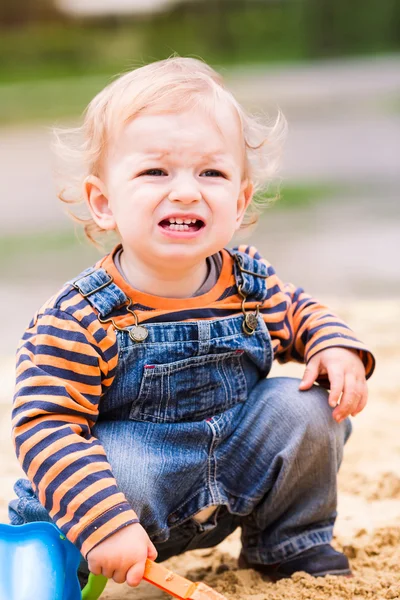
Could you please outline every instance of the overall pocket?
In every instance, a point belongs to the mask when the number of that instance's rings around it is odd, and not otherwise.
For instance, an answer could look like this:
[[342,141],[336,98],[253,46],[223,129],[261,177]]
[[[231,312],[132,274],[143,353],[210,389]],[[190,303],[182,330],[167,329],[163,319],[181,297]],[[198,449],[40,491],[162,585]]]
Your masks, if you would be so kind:
[[165,364],[146,364],[143,369],[142,381],[138,397],[133,406],[130,413],[130,419],[159,423],[164,422],[198,421],[221,412],[240,402],[245,402],[247,395],[247,387],[241,360],[244,350],[235,350],[230,352],[197,356]]

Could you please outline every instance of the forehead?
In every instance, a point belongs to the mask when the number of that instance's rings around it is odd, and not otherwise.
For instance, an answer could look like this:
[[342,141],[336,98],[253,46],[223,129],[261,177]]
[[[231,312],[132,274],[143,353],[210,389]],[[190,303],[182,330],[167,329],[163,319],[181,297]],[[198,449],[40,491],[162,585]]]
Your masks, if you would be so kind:
[[116,152],[131,152],[149,155],[159,158],[164,157],[175,152],[187,152],[193,157],[203,158],[212,157],[218,158],[229,157],[241,159],[244,142],[240,125],[239,119],[233,108],[225,106],[225,110],[220,109],[215,115],[211,116],[202,110],[194,109],[178,113],[143,113],[130,120],[118,133],[111,142]]

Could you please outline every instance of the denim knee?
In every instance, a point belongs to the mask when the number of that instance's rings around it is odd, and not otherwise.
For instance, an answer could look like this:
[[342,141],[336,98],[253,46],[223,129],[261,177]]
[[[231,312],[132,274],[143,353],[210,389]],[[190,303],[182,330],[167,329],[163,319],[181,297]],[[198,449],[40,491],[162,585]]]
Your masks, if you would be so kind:
[[328,402],[328,392],[320,386],[314,385],[310,390],[299,391],[300,379],[285,377],[268,379],[268,408],[277,417],[283,436],[285,431],[290,435],[294,430],[304,429],[304,436],[310,444],[317,446],[331,445],[333,438],[340,449],[347,440],[351,432],[351,424],[349,418],[339,424],[332,417],[332,410]]

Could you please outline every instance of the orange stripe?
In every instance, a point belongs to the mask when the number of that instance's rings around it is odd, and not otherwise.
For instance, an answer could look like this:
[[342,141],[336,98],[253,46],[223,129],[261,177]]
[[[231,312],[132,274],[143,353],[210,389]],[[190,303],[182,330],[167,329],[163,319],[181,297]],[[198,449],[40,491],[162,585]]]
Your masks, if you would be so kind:
[[[99,543],[110,535],[115,532],[133,519],[137,518],[137,514],[133,511],[125,511],[118,515],[117,515],[94,532],[88,537],[82,545],[81,550],[82,555],[86,557],[90,550]],[[71,538],[69,533],[68,537],[73,541],[78,537],[79,533],[74,533],[74,538]]]
[[[31,377],[20,381],[16,385],[15,390],[16,392],[25,387],[39,387],[53,385],[58,387],[63,386],[68,393],[75,397],[77,393],[80,394],[101,395],[101,384],[91,385],[77,382],[72,379],[61,378],[47,375],[35,375]],[[88,401],[84,401],[88,406],[92,406]]]
[[[64,437],[61,439],[57,440],[48,447],[41,450],[32,460],[26,473],[31,482],[34,478],[38,469],[49,455],[54,454],[59,450],[69,445],[74,443],[76,440],[76,434],[71,434],[71,435]],[[20,462],[23,462],[24,456],[26,455],[21,455]]]
[[[120,492],[116,492],[96,504],[87,512],[83,518],[72,527],[69,533],[69,539],[73,539],[89,524],[97,518],[115,506],[126,501],[125,496]],[[57,520],[57,526],[61,528],[75,518],[75,513],[86,501],[90,501],[91,497],[112,485],[115,481],[107,478],[93,483],[76,495],[69,503],[67,508],[67,512],[63,518]],[[51,511],[49,515],[53,516],[56,514]]]
[[[76,411],[77,415],[76,414],[77,419],[83,418],[87,419],[87,412],[91,416],[93,416],[93,422],[98,414],[98,407],[93,405],[84,406],[83,402],[78,403],[71,399],[63,396],[55,397],[44,396],[40,399],[44,401],[49,401],[60,406],[60,415],[63,415],[66,408]],[[13,419],[13,426],[16,427],[22,415],[23,417],[37,420],[40,415],[53,415],[54,417],[58,417],[58,413],[53,410],[49,411],[42,408],[30,408],[30,403],[31,397],[27,397],[26,401],[16,403],[16,407],[23,409]],[[69,419],[73,422],[74,416],[69,415]],[[80,412],[85,413],[85,415],[79,415]],[[39,397],[35,397],[35,400],[39,400]]]
[[306,350],[307,361],[318,352],[324,349],[332,347],[347,347],[357,349],[364,350],[364,347],[359,343],[357,341],[347,340],[343,338],[335,338],[330,340],[326,340],[315,346],[312,350],[308,352]]
[[81,363],[74,361],[68,360],[51,355],[45,355],[41,354],[36,357],[35,364],[38,366],[42,366],[46,365],[73,372],[88,376],[98,376],[102,374],[98,366],[93,366]]
[[[71,419],[70,415],[57,415],[57,421],[62,421],[73,426],[83,426],[87,425],[87,420],[84,418],[75,417],[73,425],[71,423]],[[15,428],[16,433],[16,437],[22,435],[31,429],[37,426],[37,421],[35,420],[26,423],[19,427]],[[51,413],[46,416],[45,415],[41,416],[40,421],[41,423],[54,421],[55,415]]]
[[232,277],[232,273],[233,261],[230,255],[226,250],[222,250],[222,254],[223,262],[221,272],[217,284],[208,292],[202,296],[183,299],[171,298],[165,298],[144,293],[130,287],[120,274],[113,261],[112,257],[113,253],[105,257],[102,263],[103,268],[113,277],[116,284],[130,297],[140,304],[161,310],[173,311],[177,310],[194,308],[207,307],[213,302],[223,293]]
[[[53,496],[53,501],[52,514],[57,514],[60,509],[61,502],[65,494],[89,474],[99,472],[108,468],[111,472],[111,466],[106,462],[90,462],[85,467],[81,467],[64,480]],[[98,453],[105,455],[103,448],[98,446],[92,446],[86,450],[82,450],[64,458],[62,467],[57,464],[53,465],[46,473],[42,480],[40,486],[39,499],[43,505],[45,501],[45,493],[47,488],[58,475],[65,469],[81,458],[87,456],[91,456]],[[108,477],[108,485],[115,484],[114,480]]]
[[47,365],[77,373],[90,376],[98,376],[102,374],[98,366],[93,366],[80,363],[75,361],[71,361],[48,354],[39,354],[35,355],[27,349],[26,352],[31,359],[31,362],[26,358],[21,361],[18,367],[17,376],[18,377],[27,370],[32,369],[32,362],[36,366],[45,366]]
[[[89,352],[93,356],[98,357],[98,353],[94,350],[89,342],[81,342],[73,340],[62,339],[54,335],[44,334],[37,334],[34,339],[35,339],[35,345],[47,345],[55,348],[62,347],[64,350],[77,352],[79,353],[86,354]],[[85,335],[85,330],[78,330]],[[32,340],[27,340],[30,341],[32,344]]]
[[[77,436],[76,432],[73,427],[74,423],[73,423],[70,418],[70,422],[64,426],[57,425],[52,428],[48,428],[39,430],[21,444],[19,454],[19,460],[23,462],[27,453],[43,440],[44,440],[56,431],[60,432],[66,429],[72,430],[70,436],[64,437],[62,438],[65,440],[69,439],[71,435]],[[86,439],[81,437],[78,435],[75,439],[76,442],[79,441],[86,443],[87,441]],[[53,444],[49,445],[51,446],[47,446],[48,449],[53,447]],[[57,445],[57,440],[53,443]],[[49,455],[49,451],[47,454]]]

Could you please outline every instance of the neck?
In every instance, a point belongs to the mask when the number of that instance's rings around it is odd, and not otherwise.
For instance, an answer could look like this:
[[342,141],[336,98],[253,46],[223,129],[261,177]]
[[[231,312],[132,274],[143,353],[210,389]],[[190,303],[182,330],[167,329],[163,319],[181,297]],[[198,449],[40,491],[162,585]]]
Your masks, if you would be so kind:
[[124,251],[121,253],[120,260],[124,277],[133,288],[144,293],[167,298],[188,298],[193,296],[206,279],[207,275],[207,264],[205,258],[199,263],[184,268],[180,267],[172,268],[164,266],[162,269],[148,265],[139,264]]

